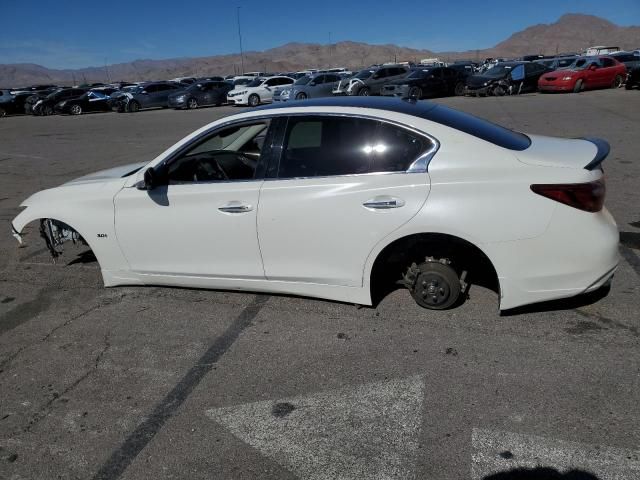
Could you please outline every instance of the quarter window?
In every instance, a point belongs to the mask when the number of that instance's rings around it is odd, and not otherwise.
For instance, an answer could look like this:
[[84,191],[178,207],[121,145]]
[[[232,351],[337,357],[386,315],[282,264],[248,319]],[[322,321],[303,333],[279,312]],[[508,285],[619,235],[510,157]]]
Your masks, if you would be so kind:
[[431,140],[403,128],[374,120],[351,117],[316,116],[318,117],[291,117],[288,122],[278,175],[281,178],[351,175],[378,172],[405,172],[417,158],[432,146]]

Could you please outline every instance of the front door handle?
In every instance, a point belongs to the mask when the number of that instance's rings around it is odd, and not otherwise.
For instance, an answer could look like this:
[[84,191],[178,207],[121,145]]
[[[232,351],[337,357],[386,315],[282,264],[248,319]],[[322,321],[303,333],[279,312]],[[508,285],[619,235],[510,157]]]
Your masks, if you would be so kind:
[[371,199],[370,199],[363,203],[364,208],[381,210],[397,208],[404,206],[405,204],[404,200],[396,197],[386,196],[377,196]]
[[231,213],[235,214],[240,213],[245,213],[253,210],[253,206],[242,203],[238,201],[232,201],[218,208],[218,210],[224,213]]

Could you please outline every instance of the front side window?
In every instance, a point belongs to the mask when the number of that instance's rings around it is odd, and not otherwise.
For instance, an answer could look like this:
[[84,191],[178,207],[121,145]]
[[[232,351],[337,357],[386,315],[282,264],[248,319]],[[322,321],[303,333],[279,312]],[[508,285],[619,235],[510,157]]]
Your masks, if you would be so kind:
[[306,116],[304,117],[291,117],[288,122],[278,174],[278,178],[287,178],[350,175],[378,172],[405,172],[413,162],[433,145],[427,138],[400,127],[379,121],[354,117],[322,116]]
[[615,66],[615,61],[610,58],[604,58],[603,57],[602,62],[603,67],[611,67]]
[[212,134],[199,141],[192,147],[169,163],[168,168],[168,174],[169,184],[241,180],[250,180],[255,178],[257,164],[261,156],[264,142],[269,124],[268,120],[259,122],[227,127]]

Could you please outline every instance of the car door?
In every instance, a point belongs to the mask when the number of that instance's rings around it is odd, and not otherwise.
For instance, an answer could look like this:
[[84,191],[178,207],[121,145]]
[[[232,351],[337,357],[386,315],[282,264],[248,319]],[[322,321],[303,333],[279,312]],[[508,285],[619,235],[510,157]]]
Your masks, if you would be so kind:
[[389,76],[389,68],[381,68],[374,73],[370,79],[365,82],[370,89],[370,94],[379,94],[383,85],[389,81],[388,74]]
[[436,95],[441,95],[445,91],[445,87],[442,68],[435,68],[430,70],[428,75],[426,79],[426,83],[427,89],[423,93],[431,96]]
[[435,148],[435,143],[424,136],[385,121],[351,116],[302,115],[289,117],[283,137],[282,150],[279,162],[262,187],[258,215],[258,232],[266,276],[268,280],[301,282],[358,287],[362,286],[364,265],[370,252],[378,242],[412,218],[425,203],[431,187],[427,172],[405,173],[416,159]]
[[168,106],[168,98],[170,94],[175,92],[181,88],[177,85],[167,84],[158,84],[154,100],[155,105],[158,106],[164,107]]
[[276,87],[280,84],[279,78],[275,77],[274,78],[270,78],[266,80],[262,86],[260,93],[259,93],[261,101],[266,102],[271,102],[273,98],[273,92]]
[[[125,188],[115,196],[115,224],[118,241],[131,269],[139,274],[201,277],[263,279],[264,275],[256,231],[256,217],[260,187],[263,181],[263,155],[267,155],[269,150],[262,151],[262,145],[271,145],[268,141],[257,141],[269,131],[269,120],[257,119],[221,127],[199,137],[155,169],[167,184],[150,190],[141,190],[135,187]],[[259,150],[256,160],[240,153],[246,148]]]
[[602,76],[602,80],[601,86],[611,86],[613,83],[618,71],[616,66],[616,62],[612,59],[604,56],[601,60],[602,66],[601,70]]
[[589,66],[587,72],[587,83],[590,88],[594,88],[604,86],[606,83],[606,78],[607,74],[606,70],[602,67],[602,63],[599,58],[594,58],[589,61]]
[[158,84],[150,84],[146,85],[140,94],[135,97],[140,103],[143,108],[156,107],[157,103]]
[[331,96],[333,91],[337,86],[341,79],[339,75],[335,74],[328,74],[324,76],[324,81],[321,85],[321,87],[317,94],[314,91],[314,96],[319,96],[324,97]]

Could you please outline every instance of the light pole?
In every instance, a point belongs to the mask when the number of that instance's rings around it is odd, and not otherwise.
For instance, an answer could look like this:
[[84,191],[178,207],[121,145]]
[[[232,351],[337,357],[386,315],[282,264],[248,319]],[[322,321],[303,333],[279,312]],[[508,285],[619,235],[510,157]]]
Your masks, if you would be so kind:
[[237,17],[238,31],[239,41],[241,60],[241,68],[242,72],[240,73],[244,74],[244,60],[243,56],[242,39],[241,35],[240,18],[240,6],[238,6],[237,9]]
[[332,53],[331,36],[331,32],[329,32],[329,66],[331,69],[332,65]]

